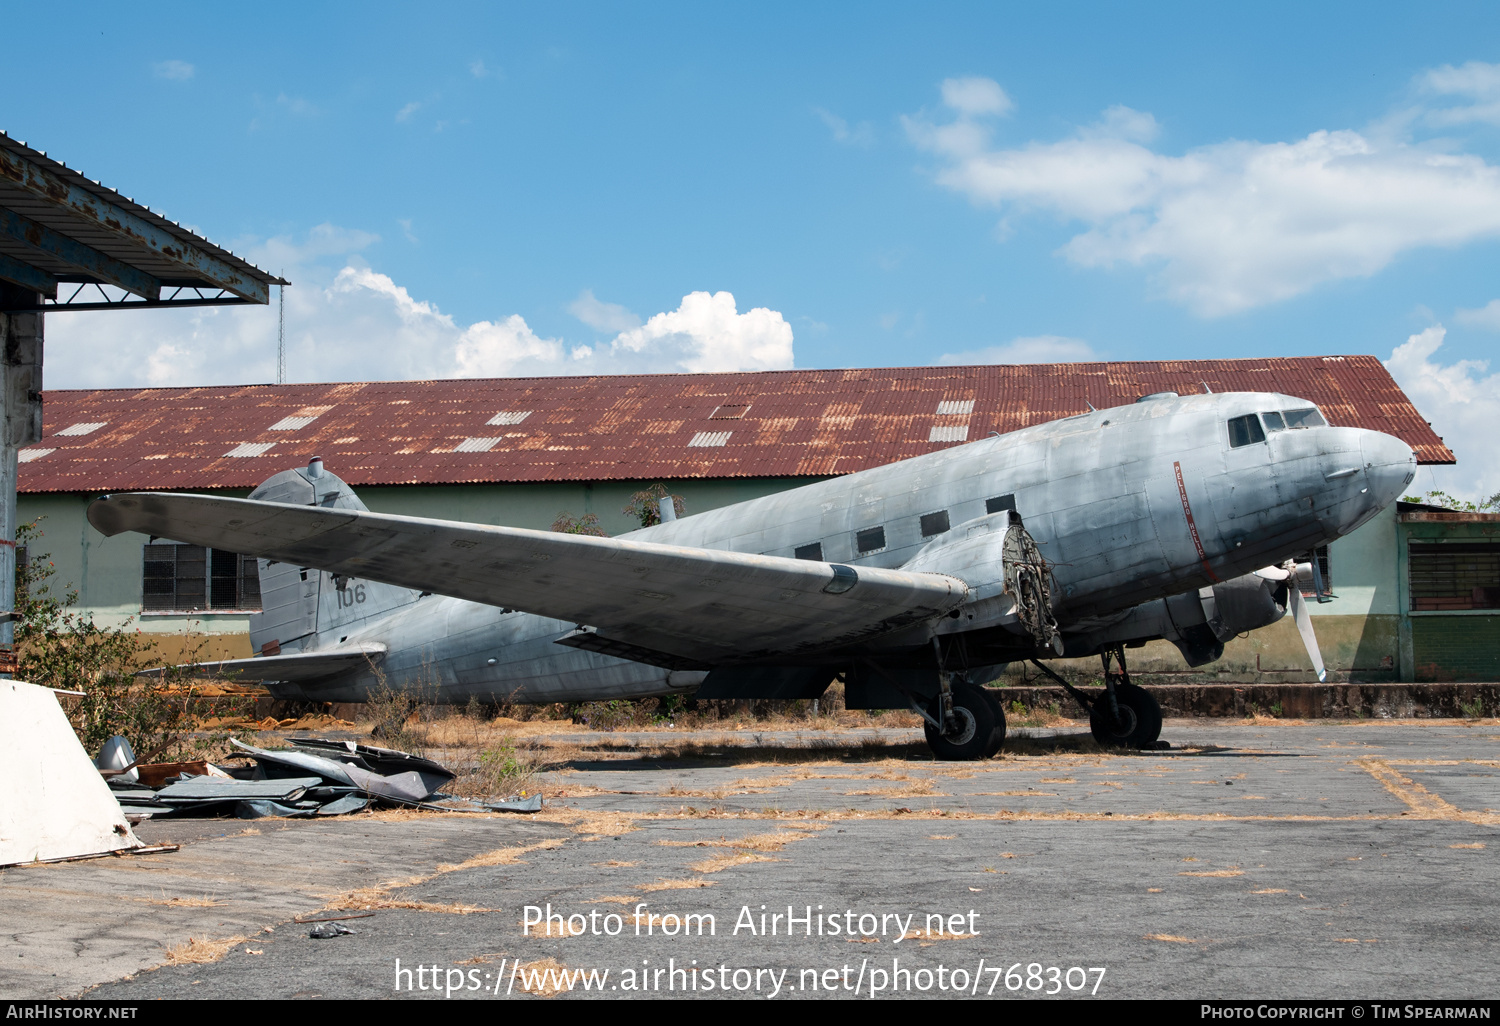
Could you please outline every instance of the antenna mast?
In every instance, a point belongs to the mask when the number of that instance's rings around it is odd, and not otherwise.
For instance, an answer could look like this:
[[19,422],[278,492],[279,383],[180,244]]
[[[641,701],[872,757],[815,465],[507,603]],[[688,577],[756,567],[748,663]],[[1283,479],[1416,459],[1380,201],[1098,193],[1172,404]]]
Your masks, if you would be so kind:
[[285,285],[279,285],[278,290],[278,344],[276,382],[279,385],[285,384],[286,366],[284,303],[284,293]]

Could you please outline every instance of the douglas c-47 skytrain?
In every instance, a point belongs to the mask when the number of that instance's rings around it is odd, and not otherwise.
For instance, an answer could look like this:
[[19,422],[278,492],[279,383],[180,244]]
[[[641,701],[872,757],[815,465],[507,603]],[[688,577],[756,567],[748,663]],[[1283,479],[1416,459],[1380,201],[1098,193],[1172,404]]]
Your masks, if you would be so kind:
[[1158,394],[1129,405],[1071,417],[675,520],[668,499],[663,523],[614,539],[371,513],[320,460],[273,476],[246,499],[155,493],[105,495],[89,506],[89,521],[107,536],[129,531],[258,556],[264,612],[252,619],[252,644],[264,655],[213,665],[268,683],[279,698],[362,702],[380,673],[395,681],[436,673],[442,701],[577,702],[692,692],[701,698],[815,699],[842,673],[848,708],[911,708],[924,718],[929,744],[940,759],[977,759],[997,752],[1005,733],[1001,706],[980,683],[1008,662],[1082,656],[1101,655],[1106,687],[1088,694],[1062,682],[1090,711],[1092,731],[1103,744],[1150,746],[1161,731],[1160,707],[1126,672],[1125,647],[1164,637],[1195,667],[1216,659],[1227,639],[1293,613],[1320,679],[1324,670],[1301,593],[1295,555],[1349,534],[1402,494],[1415,472],[1415,454],[1401,439],[1373,431],[1330,426],[1309,401],[1273,393]]

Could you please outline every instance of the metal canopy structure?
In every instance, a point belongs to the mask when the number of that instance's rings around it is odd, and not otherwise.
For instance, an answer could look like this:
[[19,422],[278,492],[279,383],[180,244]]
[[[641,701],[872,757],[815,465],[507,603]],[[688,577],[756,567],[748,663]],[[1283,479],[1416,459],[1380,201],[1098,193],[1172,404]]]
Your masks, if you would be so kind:
[[[269,303],[271,285],[288,284],[146,208],[0,131],[0,565],[0,582],[14,581],[18,448],[41,438],[45,311],[89,310]],[[16,670],[14,588],[0,586],[0,679]]]
[[17,288],[0,290],[0,312],[35,311],[38,307],[29,294],[41,296],[41,310],[85,310],[269,303],[271,285],[288,284],[154,212],[0,131],[0,280]]

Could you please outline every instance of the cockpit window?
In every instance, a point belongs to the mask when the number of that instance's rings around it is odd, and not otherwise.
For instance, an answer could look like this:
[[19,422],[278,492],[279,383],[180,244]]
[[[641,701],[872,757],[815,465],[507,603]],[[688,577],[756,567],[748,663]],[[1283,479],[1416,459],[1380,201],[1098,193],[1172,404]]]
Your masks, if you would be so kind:
[[1316,408],[1299,409],[1283,411],[1287,428],[1306,428],[1327,426],[1327,422]]
[[1266,437],[1259,420],[1255,414],[1249,414],[1228,420],[1230,445],[1235,448],[1265,441]]
[[1284,430],[1286,426],[1281,414],[1277,412],[1267,412],[1260,415],[1267,431],[1275,431]]

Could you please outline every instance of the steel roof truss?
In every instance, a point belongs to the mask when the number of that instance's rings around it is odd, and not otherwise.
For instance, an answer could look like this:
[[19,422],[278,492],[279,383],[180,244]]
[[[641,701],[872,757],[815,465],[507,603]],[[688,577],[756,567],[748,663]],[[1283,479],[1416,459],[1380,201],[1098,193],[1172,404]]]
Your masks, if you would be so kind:
[[0,208],[0,234],[36,253],[70,265],[94,279],[101,280],[151,300],[159,299],[161,282],[155,277],[5,208]]
[[0,253],[0,279],[41,294],[50,299],[56,299],[58,282],[56,277],[32,265]]
[[224,289],[246,300],[261,304],[269,303],[269,290],[267,285],[243,274],[225,262],[193,246],[139,217],[51,173],[13,152],[0,150],[0,174],[21,187],[153,252],[190,270],[208,284]]

